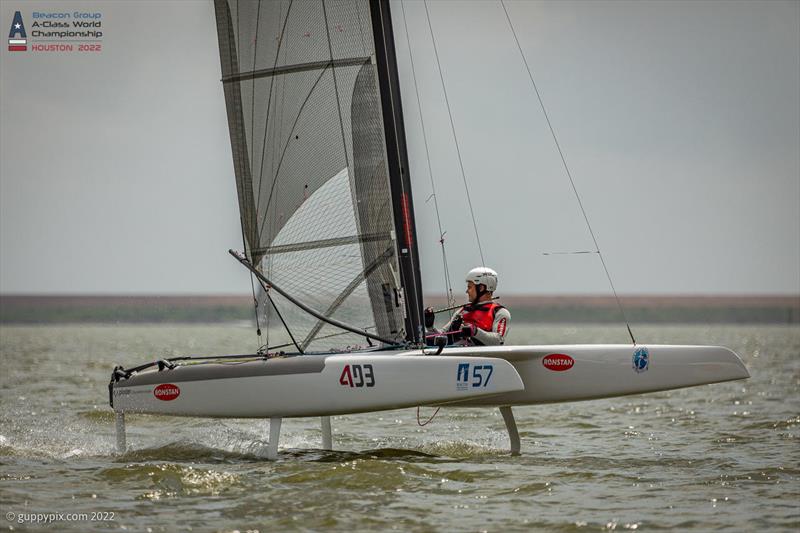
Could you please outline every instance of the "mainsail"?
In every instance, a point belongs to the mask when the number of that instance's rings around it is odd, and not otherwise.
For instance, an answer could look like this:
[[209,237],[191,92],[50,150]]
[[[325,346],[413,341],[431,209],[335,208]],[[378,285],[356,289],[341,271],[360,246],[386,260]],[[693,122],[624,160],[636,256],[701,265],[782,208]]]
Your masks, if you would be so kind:
[[[215,0],[222,72],[246,257],[271,281],[326,316],[358,326],[387,339],[419,341],[419,285],[410,190],[400,182],[407,167],[402,126],[395,118],[400,115],[395,66],[389,63],[382,26],[372,27],[389,2],[293,0],[279,1]],[[301,311],[278,294],[260,292],[261,309],[273,327],[283,322],[300,349],[338,347],[363,341]],[[394,87],[390,77],[382,69],[394,68]]]

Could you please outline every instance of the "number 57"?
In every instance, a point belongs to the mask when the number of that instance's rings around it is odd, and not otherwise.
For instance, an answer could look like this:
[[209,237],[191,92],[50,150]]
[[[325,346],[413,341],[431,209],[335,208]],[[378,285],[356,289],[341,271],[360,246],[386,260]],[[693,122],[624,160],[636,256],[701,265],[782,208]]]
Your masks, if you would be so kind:
[[477,365],[473,367],[472,377],[473,379],[472,383],[472,387],[476,388],[479,387],[486,387],[488,384],[493,372],[493,365]]

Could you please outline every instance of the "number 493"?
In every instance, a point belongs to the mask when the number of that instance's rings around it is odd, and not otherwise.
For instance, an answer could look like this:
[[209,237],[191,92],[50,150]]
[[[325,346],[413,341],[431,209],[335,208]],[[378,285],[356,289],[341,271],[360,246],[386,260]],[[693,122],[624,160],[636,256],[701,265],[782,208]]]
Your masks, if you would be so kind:
[[345,365],[339,380],[340,384],[344,386],[355,387],[375,387],[375,380],[373,368],[372,364],[366,364],[362,365],[358,364],[352,365]]

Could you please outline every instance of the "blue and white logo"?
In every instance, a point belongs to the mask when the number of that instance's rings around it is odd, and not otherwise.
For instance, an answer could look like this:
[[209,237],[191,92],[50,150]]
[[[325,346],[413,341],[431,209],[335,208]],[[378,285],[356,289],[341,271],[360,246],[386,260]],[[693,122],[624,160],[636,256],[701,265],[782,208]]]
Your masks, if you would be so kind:
[[456,386],[457,390],[467,390],[469,387],[469,363],[459,363],[457,369],[457,377]]
[[632,366],[635,372],[640,373],[647,371],[649,367],[649,350],[645,347],[641,347],[636,349],[633,355],[632,362]]

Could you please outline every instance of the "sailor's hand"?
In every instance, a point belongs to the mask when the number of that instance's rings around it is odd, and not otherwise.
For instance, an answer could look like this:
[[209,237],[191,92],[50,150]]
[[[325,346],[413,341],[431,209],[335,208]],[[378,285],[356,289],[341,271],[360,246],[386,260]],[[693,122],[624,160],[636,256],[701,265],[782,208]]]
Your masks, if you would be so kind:
[[459,331],[461,328],[463,322],[463,318],[459,315],[452,319],[449,330],[452,331]]
[[434,311],[432,307],[428,307],[424,309],[424,324],[426,329],[430,329],[434,326],[435,318]]
[[473,324],[463,324],[461,328],[461,334],[462,338],[468,339],[474,336],[477,331],[477,327]]

